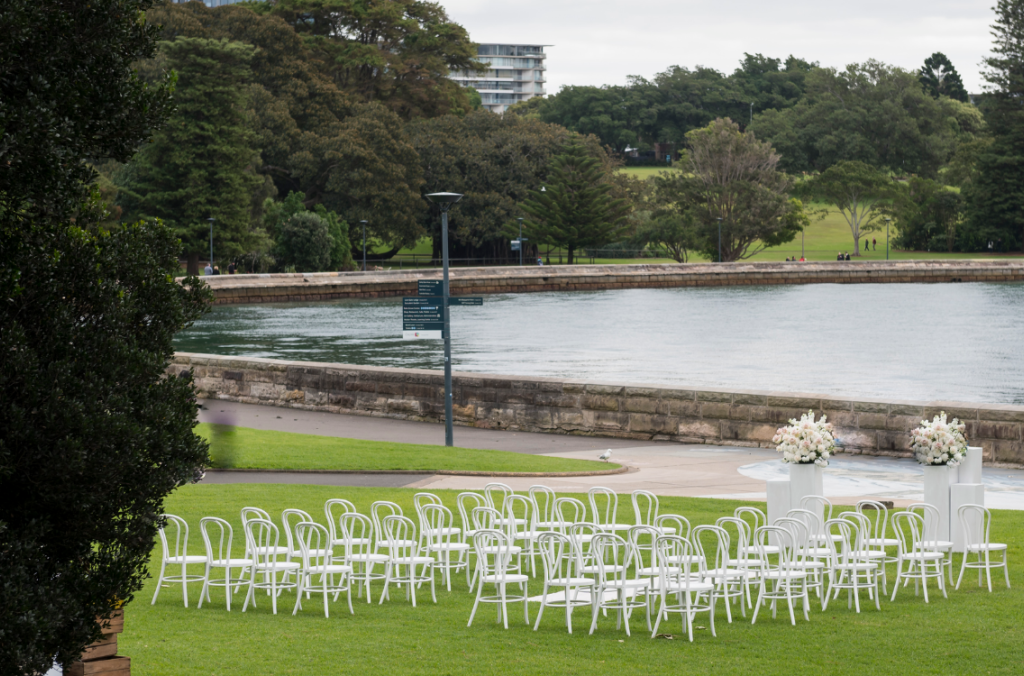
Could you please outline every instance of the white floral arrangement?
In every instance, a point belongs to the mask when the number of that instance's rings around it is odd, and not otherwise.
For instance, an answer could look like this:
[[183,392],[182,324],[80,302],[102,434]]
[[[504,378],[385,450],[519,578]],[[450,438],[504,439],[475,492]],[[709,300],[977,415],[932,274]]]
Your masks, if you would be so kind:
[[777,445],[777,450],[783,454],[784,461],[788,463],[803,464],[813,463],[820,466],[828,466],[828,459],[835,451],[836,441],[833,435],[833,425],[826,422],[826,416],[822,416],[819,420],[815,421],[813,411],[809,411],[798,420],[791,418],[789,426],[779,428],[772,441]]
[[964,432],[966,426],[955,418],[948,422],[944,410],[931,421],[922,421],[919,427],[911,431],[911,447],[919,463],[926,465],[946,465],[952,467],[958,466],[966,454],[967,442]]

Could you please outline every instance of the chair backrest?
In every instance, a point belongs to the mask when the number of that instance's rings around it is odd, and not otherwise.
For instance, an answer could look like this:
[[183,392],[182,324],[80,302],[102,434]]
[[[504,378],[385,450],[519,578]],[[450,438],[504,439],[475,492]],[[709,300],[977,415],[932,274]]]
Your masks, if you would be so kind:
[[471,518],[472,512],[475,508],[486,506],[486,501],[484,497],[478,493],[468,492],[458,493],[456,500],[456,504],[461,520],[464,537],[468,537],[468,532],[474,528]]
[[764,512],[757,508],[747,506],[734,509],[734,516],[748,522],[752,533],[759,528],[768,525],[766,516]]
[[926,526],[924,518],[919,514],[908,510],[892,513],[891,518],[893,531],[899,543],[900,554],[904,555],[912,552],[919,548],[924,539]]
[[420,521],[421,528],[423,521],[423,508],[427,505],[441,505],[443,504],[440,497],[434,494],[424,492],[420,492],[413,495],[414,508]]
[[[839,565],[848,565],[866,560],[865,552],[856,550],[856,544],[861,536],[855,521],[847,518],[835,518],[827,521],[823,524],[826,545],[829,550],[830,568],[834,569]],[[838,543],[832,536],[833,534],[839,536]]]
[[427,541],[429,547],[445,550],[449,550],[453,541],[457,541],[457,537],[453,533],[453,528],[454,517],[448,508],[440,504],[428,504],[423,507],[421,522],[421,531]]
[[536,521],[532,530],[545,529],[553,529],[552,524],[557,521],[554,509],[554,504],[557,498],[555,491],[548,487],[543,485],[534,485],[529,487],[528,494],[533,504]]
[[782,517],[775,520],[775,526],[782,528],[790,534],[790,543],[793,548],[790,554],[790,560],[797,562],[801,562],[805,560],[807,552],[807,548],[811,542],[811,535],[805,520],[801,518],[789,517]]
[[327,528],[317,523],[310,521],[302,521],[295,525],[295,533],[299,548],[303,568],[308,570],[325,566],[330,564],[333,553],[331,549],[332,539]]
[[502,518],[501,514],[497,509],[486,506],[474,508],[472,514],[472,522],[474,530],[502,530],[500,525]]
[[324,510],[330,536],[332,543],[337,542],[344,539],[339,530],[340,519],[343,514],[351,513],[357,511],[353,503],[345,499],[330,499],[325,502]]
[[[691,533],[690,540],[695,552],[704,566],[708,569],[723,571],[727,568],[730,562],[730,538],[728,532],[723,528],[716,525],[697,525]],[[709,556],[709,551],[714,556]]]
[[561,533],[553,531],[544,531],[537,537],[536,546],[541,556],[545,577],[547,581],[561,580],[579,576],[580,563],[578,559],[577,549],[569,537]]
[[634,512],[635,522],[636,525],[655,525],[657,519],[659,515],[659,502],[656,495],[646,490],[634,490],[631,494],[631,500]]
[[991,511],[982,505],[976,504],[964,504],[959,507],[957,515],[964,531],[965,545],[986,545],[990,543]]
[[495,576],[497,583],[507,579],[508,571],[513,555],[513,542],[502,532],[497,530],[483,529],[476,532],[473,537],[474,550],[477,556],[477,564],[482,576]]
[[248,506],[241,509],[241,519],[243,526],[249,519],[257,519],[272,520],[268,512],[260,508]]
[[906,511],[916,513],[920,512],[923,519],[924,527],[922,531],[922,540],[928,542],[933,542],[938,540],[938,530],[940,523],[940,514],[937,507],[929,503],[919,502],[921,503],[913,503],[907,506]]
[[[754,530],[754,547],[757,552],[762,573],[775,572],[792,569],[797,559],[797,553],[799,546],[795,543],[793,534],[789,529],[779,526],[762,526]],[[776,556],[772,556],[773,548],[772,542],[776,543],[779,552]],[[791,521],[802,526],[802,522],[795,520]]]
[[[821,520],[816,512],[806,509],[800,508],[796,508],[788,511],[785,518],[800,520],[805,525],[807,536],[807,545],[817,545],[821,543],[824,538],[824,521]],[[778,525],[780,519],[776,519],[776,525]]]
[[825,521],[833,518],[833,508],[832,504],[825,496],[817,495],[809,495],[803,497],[800,502],[800,508],[808,510],[812,512],[819,518],[822,528]]
[[729,532],[730,527],[735,530],[735,536],[730,535],[731,542],[735,542],[735,558],[732,560],[737,563],[746,563],[752,559],[756,559],[756,553],[751,550],[751,532],[749,524],[745,521],[736,517],[721,517],[716,520],[715,525]]
[[298,509],[287,509],[282,512],[282,524],[284,529],[286,540],[286,545],[291,556],[299,557],[300,555],[297,541],[294,536],[294,529],[297,523],[304,521],[312,522],[313,520],[309,514],[302,510]]
[[200,529],[205,548],[207,558],[211,563],[230,560],[232,551],[233,529],[229,522],[217,517],[203,517],[200,522]]
[[383,529],[385,545],[388,550],[389,555],[392,559],[407,558],[418,555],[419,548],[415,523],[407,517],[395,514],[384,517],[383,522]]
[[484,490],[484,496],[488,507],[500,510],[502,509],[506,496],[513,494],[514,490],[509,486],[503,483],[497,482],[492,482],[485,485]]
[[586,508],[582,502],[577,499],[568,497],[557,497],[554,504],[555,519],[559,524],[558,530],[564,534],[568,533],[569,530],[573,524],[583,523],[587,523],[587,513]]
[[[164,514],[160,516],[164,521],[164,526],[160,528],[158,532],[161,540],[164,560],[187,556],[187,551],[189,532],[188,526],[186,521],[180,517],[170,514]],[[167,526],[173,527],[174,531],[174,541],[173,550],[169,545],[166,535]]]
[[617,522],[617,512],[618,498],[616,493],[609,488],[598,486],[588,489],[588,499],[591,509],[591,521],[599,526],[605,527],[613,525]]
[[692,583],[701,581],[702,577],[700,557],[696,553],[692,544],[688,539],[675,535],[662,535],[655,542],[655,565],[658,570],[659,584],[659,589],[674,592],[680,589],[687,590]]
[[651,552],[649,557],[651,566],[655,566],[654,544],[658,538],[662,533],[658,528],[652,525],[634,525],[627,532],[627,540],[631,546],[635,549],[635,564],[638,568],[646,565],[644,558],[644,552]]
[[249,552],[253,559],[259,566],[268,567],[275,567],[278,561],[280,541],[280,535],[278,527],[271,520],[253,518],[245,522],[244,527]]
[[383,546],[383,541],[386,539],[383,527],[383,521],[387,516],[398,515],[404,515],[401,507],[394,503],[389,501],[376,501],[371,504],[370,517],[374,525],[374,529],[378,536],[378,546]]
[[889,512],[885,505],[878,501],[870,500],[861,500],[856,503],[856,512],[864,515],[870,521],[872,525],[867,537],[876,540],[880,543],[888,537],[888,530]]
[[[872,536],[874,525],[870,518],[866,515],[860,512],[854,511],[847,511],[840,513],[838,518],[849,522],[853,524],[855,528],[853,535],[853,539],[849,543],[853,548],[857,552],[862,556],[866,553],[869,548],[869,538]],[[826,531],[828,531],[828,522],[825,523]],[[878,550],[879,546],[874,549]]]
[[535,522],[535,516],[533,510],[533,503],[529,496],[520,494],[506,496],[503,508],[504,516],[507,521],[508,532],[515,537],[520,537],[524,534],[531,531]]
[[627,579],[633,565],[635,552],[628,542],[614,533],[598,532],[591,541],[591,562],[596,568],[596,575],[600,581],[616,581],[621,582]]
[[340,530],[345,543],[345,553],[346,561],[353,555],[365,555],[373,552],[377,545],[377,535],[372,520],[365,515],[355,512],[342,514],[339,520]]
[[667,527],[671,527],[675,530],[675,534],[687,539],[691,531],[691,524],[684,516],[676,514],[661,514],[655,520],[655,526],[663,529]]

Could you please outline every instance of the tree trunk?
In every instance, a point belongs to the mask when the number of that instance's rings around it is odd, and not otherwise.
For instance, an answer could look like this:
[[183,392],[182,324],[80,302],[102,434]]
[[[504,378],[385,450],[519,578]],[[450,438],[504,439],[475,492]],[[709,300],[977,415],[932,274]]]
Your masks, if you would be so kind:
[[186,268],[187,275],[195,276],[199,276],[199,256],[198,252],[190,252],[187,257],[187,270]]
[[574,248],[572,247],[567,247],[567,262],[568,266],[573,264],[573,260]]

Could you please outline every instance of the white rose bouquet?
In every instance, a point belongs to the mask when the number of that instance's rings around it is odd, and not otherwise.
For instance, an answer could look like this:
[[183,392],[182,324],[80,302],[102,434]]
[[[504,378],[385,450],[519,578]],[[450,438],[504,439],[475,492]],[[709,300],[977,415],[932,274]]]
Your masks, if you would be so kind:
[[822,416],[819,421],[815,421],[813,411],[809,411],[798,420],[791,418],[789,426],[779,428],[772,441],[777,445],[777,450],[784,455],[784,461],[789,463],[827,465],[830,455],[835,452],[835,443],[832,424],[826,422],[826,416]]
[[967,446],[967,441],[964,433],[965,425],[955,418],[947,423],[947,416],[945,412],[940,412],[931,422],[922,420],[920,427],[911,431],[912,440],[911,447],[919,463],[926,465],[947,465],[953,467],[958,466],[966,454]]

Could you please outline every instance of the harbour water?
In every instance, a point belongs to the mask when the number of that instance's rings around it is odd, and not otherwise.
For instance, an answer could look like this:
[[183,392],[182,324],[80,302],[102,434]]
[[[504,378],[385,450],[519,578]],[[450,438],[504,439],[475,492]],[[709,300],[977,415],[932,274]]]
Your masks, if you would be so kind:
[[[1024,404],[1024,284],[821,284],[788,286],[651,289],[564,293],[510,294],[485,297],[483,306],[452,308],[453,362],[455,371],[555,377],[614,383],[643,383],[708,388],[795,391],[887,400],[941,401]],[[402,341],[401,299],[217,307],[175,340],[180,351],[383,366],[441,369],[441,341]]]

